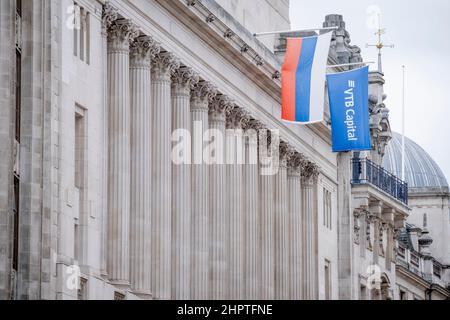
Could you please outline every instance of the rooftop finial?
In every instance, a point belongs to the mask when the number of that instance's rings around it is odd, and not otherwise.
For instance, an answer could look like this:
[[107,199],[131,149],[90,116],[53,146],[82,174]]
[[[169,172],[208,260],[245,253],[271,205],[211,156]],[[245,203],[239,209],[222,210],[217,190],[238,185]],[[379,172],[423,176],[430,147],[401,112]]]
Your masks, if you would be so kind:
[[366,47],[376,47],[378,50],[378,72],[382,73],[382,62],[381,55],[382,49],[386,47],[390,48],[394,48],[394,45],[387,45],[382,42],[382,35],[386,33],[386,29],[385,28],[381,28],[381,18],[379,13],[378,15],[378,29],[376,33],[375,34],[377,37],[377,43],[372,45],[373,44],[366,44]]

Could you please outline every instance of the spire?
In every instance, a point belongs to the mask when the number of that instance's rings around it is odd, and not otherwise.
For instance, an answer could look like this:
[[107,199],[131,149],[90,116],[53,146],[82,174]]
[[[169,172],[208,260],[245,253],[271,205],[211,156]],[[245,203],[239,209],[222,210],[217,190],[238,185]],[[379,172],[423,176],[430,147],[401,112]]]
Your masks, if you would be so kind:
[[394,48],[394,45],[387,45],[382,42],[382,35],[386,33],[386,29],[385,28],[381,28],[381,19],[379,14],[378,16],[378,29],[376,33],[375,34],[377,37],[377,43],[375,44],[366,44],[366,47],[376,47],[378,51],[378,72],[383,73],[382,68],[382,49],[386,47],[390,48]]

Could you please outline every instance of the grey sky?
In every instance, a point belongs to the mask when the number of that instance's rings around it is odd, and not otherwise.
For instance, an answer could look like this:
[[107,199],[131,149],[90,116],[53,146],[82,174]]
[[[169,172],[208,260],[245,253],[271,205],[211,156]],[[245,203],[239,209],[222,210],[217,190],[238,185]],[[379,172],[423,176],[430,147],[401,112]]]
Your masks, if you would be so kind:
[[292,29],[320,27],[326,14],[334,13],[343,14],[347,29],[351,34],[352,44],[360,46],[365,61],[377,61],[377,52],[375,48],[365,48],[366,43],[376,43],[375,30],[371,29],[374,14],[378,8],[381,12],[381,26],[388,29],[382,41],[387,44],[395,44],[395,49],[385,48],[383,55],[383,69],[386,81],[385,92],[388,96],[386,104],[391,111],[390,118],[392,130],[401,132],[401,103],[402,75],[401,68],[403,64],[407,66],[406,85],[407,96],[406,101],[406,135],[422,146],[436,161],[450,182],[450,103],[448,97],[450,90],[450,19],[450,1],[446,0],[412,1],[402,0],[307,0],[291,0],[291,19]]

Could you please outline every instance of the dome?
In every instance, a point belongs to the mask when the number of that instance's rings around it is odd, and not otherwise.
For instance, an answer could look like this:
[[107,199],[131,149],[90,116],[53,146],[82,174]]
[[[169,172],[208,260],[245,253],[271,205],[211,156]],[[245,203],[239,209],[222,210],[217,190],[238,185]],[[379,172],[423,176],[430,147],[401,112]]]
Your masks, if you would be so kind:
[[[442,171],[436,163],[426,151],[413,141],[410,139],[405,137],[405,178],[409,188],[448,188],[448,183]],[[383,167],[398,177],[401,177],[401,153],[402,137],[399,133],[392,132],[393,137],[386,149],[385,155],[383,159]]]

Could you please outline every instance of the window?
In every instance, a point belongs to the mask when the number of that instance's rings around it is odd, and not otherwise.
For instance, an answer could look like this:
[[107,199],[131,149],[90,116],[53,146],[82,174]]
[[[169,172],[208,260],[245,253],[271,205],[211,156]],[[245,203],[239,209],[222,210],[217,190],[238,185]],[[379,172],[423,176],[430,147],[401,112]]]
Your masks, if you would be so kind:
[[75,108],[74,125],[74,171],[75,200],[77,209],[74,213],[74,257],[78,262],[82,264],[84,263],[83,259],[84,255],[83,248],[83,230],[80,226],[86,225],[85,211],[85,200],[87,197],[86,190],[87,173],[86,164],[87,147],[86,122],[86,110],[76,104]]
[[403,259],[405,259],[406,253],[406,249],[404,247],[400,246],[398,248],[398,256]]
[[405,291],[401,290],[399,292],[400,300],[408,300],[407,295],[407,293]]
[[17,141],[20,142],[21,102],[21,80],[22,48],[22,12],[22,0],[16,0],[16,60],[15,67],[16,65],[15,84],[15,136]]
[[331,289],[331,262],[327,260],[325,260],[324,270],[325,292],[325,300],[330,300],[332,296]]
[[83,189],[84,185],[85,169],[85,149],[86,145],[85,140],[85,122],[84,111],[80,107],[76,106],[75,119],[75,187],[79,189]]
[[82,7],[81,8],[76,2],[74,5],[74,24],[73,28],[74,44],[74,56],[78,57],[82,61],[86,62],[88,65],[90,62],[90,16],[89,12]]
[[434,276],[435,276],[440,279],[441,277],[441,267],[439,265],[435,264],[433,264],[433,272]]
[[13,228],[13,253],[12,266],[14,270],[18,271],[19,241],[19,180],[17,176],[15,176],[14,179],[14,190],[13,188],[14,193],[13,198],[14,196],[13,211],[14,215]]
[[331,230],[332,228],[332,215],[331,217],[332,211],[332,207],[331,192],[324,188],[323,191],[323,225],[329,229]]

